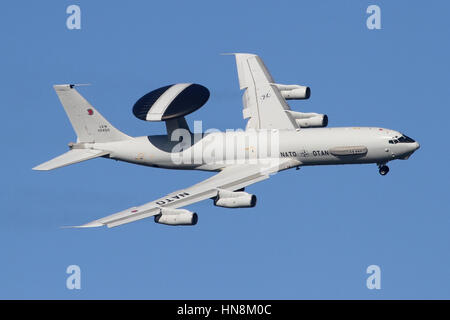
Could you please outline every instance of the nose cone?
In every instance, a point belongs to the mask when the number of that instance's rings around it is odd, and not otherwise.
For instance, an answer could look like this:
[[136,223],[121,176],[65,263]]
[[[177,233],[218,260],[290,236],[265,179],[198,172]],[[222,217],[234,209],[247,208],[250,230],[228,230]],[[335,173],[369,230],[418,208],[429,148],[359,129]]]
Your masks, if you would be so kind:
[[[411,143],[407,143],[405,147],[407,147],[406,148],[404,152],[399,158],[400,159],[407,160],[414,152],[420,148],[420,144],[417,142],[415,141]],[[399,145],[401,145],[400,143]]]
[[420,144],[417,142],[413,142],[415,143],[411,143],[409,148],[410,151],[407,152],[405,157],[402,159],[406,159],[405,160],[409,158],[414,152],[420,148]]

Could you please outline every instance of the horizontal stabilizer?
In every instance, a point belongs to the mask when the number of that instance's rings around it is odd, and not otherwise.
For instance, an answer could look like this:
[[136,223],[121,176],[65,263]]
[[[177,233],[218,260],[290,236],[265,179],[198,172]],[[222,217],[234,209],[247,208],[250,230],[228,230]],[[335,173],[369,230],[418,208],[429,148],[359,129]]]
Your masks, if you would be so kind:
[[109,154],[109,152],[104,151],[100,150],[82,149],[71,149],[71,150],[57,157],[37,166],[32,169],[37,170],[46,171],[66,166],[72,164],[99,157]]

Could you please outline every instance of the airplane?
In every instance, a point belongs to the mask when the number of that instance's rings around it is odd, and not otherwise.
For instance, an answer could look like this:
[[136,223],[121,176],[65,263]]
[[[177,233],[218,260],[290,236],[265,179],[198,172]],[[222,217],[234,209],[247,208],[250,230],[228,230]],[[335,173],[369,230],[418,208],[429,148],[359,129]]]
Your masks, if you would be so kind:
[[[229,208],[255,207],[256,196],[244,191],[247,186],[266,179],[283,170],[318,165],[357,164],[376,163],[382,176],[389,172],[387,162],[398,159],[407,160],[419,147],[419,143],[398,131],[375,127],[343,127],[329,128],[327,115],[315,113],[304,113],[292,110],[286,100],[301,100],[310,98],[310,88],[306,86],[277,84],[258,55],[246,53],[233,53],[236,61],[239,84],[243,93],[243,117],[248,120],[245,130],[206,133],[198,135],[197,140],[187,124],[184,115],[192,110],[182,110],[195,95],[206,96],[200,85],[186,83],[172,85],[156,90],[134,106],[133,113],[142,119],[152,121],[166,121],[167,135],[131,137],[115,128],[86,100],[76,90],[77,85],[70,84],[54,85],[54,89],[62,104],[77,136],[77,143],[69,143],[69,151],[32,169],[45,171],[100,157],[158,168],[213,171],[217,173],[202,182],[166,195],[154,201],[101,218],[73,228],[85,228],[106,226],[110,228],[153,216],[156,223],[168,225],[196,225],[198,220],[198,214],[182,207],[207,199],[213,199],[214,205]],[[179,150],[180,136],[174,142],[173,135],[180,130],[195,140]],[[220,143],[227,144],[218,148],[226,151],[208,154],[193,151],[211,148]],[[276,152],[259,152],[259,149],[270,149]],[[270,138],[252,139],[267,134]],[[178,160],[186,155],[186,161]]]

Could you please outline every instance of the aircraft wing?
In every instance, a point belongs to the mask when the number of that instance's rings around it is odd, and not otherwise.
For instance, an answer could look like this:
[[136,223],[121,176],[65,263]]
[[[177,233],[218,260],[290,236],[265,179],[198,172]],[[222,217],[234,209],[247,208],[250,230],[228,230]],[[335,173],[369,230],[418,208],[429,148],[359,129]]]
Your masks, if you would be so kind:
[[299,128],[297,124],[289,112],[290,108],[276,86],[274,85],[274,81],[264,63],[257,55],[244,53],[234,53],[237,67],[240,89],[245,91],[243,97],[243,115],[244,119],[249,118],[247,125],[247,129],[251,128],[256,129],[295,129]]
[[203,200],[217,196],[219,190],[223,190],[234,191],[263,180],[267,179],[270,175],[299,164],[292,159],[275,159],[263,164],[238,164],[227,167],[215,175],[195,185],[169,194],[159,199],[137,207],[133,207],[115,214],[105,217],[77,227],[77,228],[98,227],[102,226],[113,227],[128,223],[145,218],[158,215],[162,208],[170,208],[174,209],[189,205]]

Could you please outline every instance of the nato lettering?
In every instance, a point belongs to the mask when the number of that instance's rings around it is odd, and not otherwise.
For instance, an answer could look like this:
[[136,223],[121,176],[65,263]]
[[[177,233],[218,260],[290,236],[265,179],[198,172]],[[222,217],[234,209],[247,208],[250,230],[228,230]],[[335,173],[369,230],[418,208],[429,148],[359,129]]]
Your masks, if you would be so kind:
[[327,150],[315,150],[313,151],[312,152],[313,156],[325,156],[329,155],[329,151]]
[[173,202],[181,199],[191,194],[187,193],[189,192],[184,192],[167,198],[163,200],[156,201],[157,206],[158,205],[161,205]]
[[296,157],[297,155],[298,154],[294,151],[290,151],[286,152],[280,152],[280,156],[283,157]]

